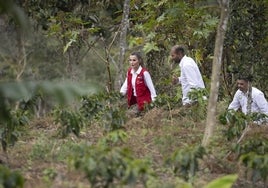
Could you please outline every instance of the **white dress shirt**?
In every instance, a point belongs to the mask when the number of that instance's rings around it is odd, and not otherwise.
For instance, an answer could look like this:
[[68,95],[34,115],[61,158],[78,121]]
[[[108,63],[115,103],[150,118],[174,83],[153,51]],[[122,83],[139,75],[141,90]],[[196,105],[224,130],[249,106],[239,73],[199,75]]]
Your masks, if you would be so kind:
[[[252,87],[252,99],[251,108],[251,112],[255,112],[262,113],[268,115],[268,105],[267,101],[264,96],[263,92],[258,89],[254,87]],[[230,104],[228,108],[229,109],[238,110],[240,107],[244,114],[247,114],[247,93],[243,93],[241,90],[237,90],[237,91],[234,96],[233,100]]]
[[183,96],[182,97],[182,101],[183,105],[193,102],[189,99],[188,95],[189,91],[193,88],[205,88],[205,86],[199,69],[197,65],[193,59],[185,55],[181,60],[179,66],[180,66],[181,74],[179,78],[179,82],[182,86],[182,92]]
[[[157,95],[156,96],[156,92],[150,75],[148,71],[144,71],[144,77],[145,83],[148,88],[150,91],[152,101],[154,101]],[[134,90],[134,96],[137,96],[136,91],[135,84],[137,76],[138,75],[139,75],[142,70],[142,68],[140,65],[138,69],[136,72],[132,69],[131,71],[132,77],[132,87]],[[126,78],[120,90],[120,92],[122,95],[126,95],[127,91],[127,78]]]

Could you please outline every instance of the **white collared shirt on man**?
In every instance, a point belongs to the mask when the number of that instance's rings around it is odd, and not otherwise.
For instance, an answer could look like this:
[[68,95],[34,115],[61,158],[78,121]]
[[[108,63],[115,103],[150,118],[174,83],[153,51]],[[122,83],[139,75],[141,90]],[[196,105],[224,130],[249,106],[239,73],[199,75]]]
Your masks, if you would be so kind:
[[[268,115],[268,105],[267,101],[264,96],[263,92],[258,89],[254,87],[252,87],[252,99],[251,108],[251,112],[255,112],[262,113]],[[248,96],[247,98],[248,93],[244,93],[240,90],[237,90],[232,101],[229,106],[228,109],[238,110],[240,107],[244,114],[247,114],[247,106]]]
[[188,57],[185,55],[181,60],[179,66],[180,66],[181,74],[179,78],[179,83],[181,84],[182,88],[182,92],[183,96],[182,97],[182,101],[183,105],[188,104],[189,104],[192,102],[189,98],[188,95],[189,91],[193,88],[205,88],[205,87],[202,76],[198,67],[194,60],[190,57]]

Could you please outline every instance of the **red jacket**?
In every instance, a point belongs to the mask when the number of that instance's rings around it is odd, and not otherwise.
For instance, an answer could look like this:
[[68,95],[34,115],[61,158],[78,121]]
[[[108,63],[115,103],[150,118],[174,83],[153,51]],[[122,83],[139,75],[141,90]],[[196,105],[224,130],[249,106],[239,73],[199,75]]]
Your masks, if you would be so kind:
[[151,101],[151,94],[149,88],[146,86],[144,76],[144,71],[146,71],[145,67],[144,69],[143,67],[141,71],[137,76],[135,83],[136,93],[136,98],[135,100],[134,92],[132,86],[132,80],[131,67],[128,71],[127,82],[127,92],[128,102],[128,106],[130,106],[137,103],[138,104],[138,108],[139,110],[143,110],[144,108],[144,104],[146,103],[150,103]]

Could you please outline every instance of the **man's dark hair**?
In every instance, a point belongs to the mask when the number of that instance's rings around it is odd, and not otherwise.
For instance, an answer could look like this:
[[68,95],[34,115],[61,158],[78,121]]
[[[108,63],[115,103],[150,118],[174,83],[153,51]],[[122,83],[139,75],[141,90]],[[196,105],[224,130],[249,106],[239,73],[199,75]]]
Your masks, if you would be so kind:
[[247,81],[252,82],[253,78],[253,76],[249,74],[241,73],[239,74],[237,79],[239,80],[243,80]]
[[180,53],[185,54],[185,48],[183,46],[179,45],[175,45],[173,48],[176,54]]

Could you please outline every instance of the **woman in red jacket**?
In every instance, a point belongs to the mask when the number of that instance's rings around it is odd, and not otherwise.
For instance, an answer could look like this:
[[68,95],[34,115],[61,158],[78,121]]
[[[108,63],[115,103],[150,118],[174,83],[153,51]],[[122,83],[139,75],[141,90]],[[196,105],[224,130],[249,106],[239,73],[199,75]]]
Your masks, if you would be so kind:
[[137,104],[138,108],[138,112],[144,110],[144,104],[149,103],[152,101],[154,101],[156,97],[156,93],[151,77],[149,73],[146,69],[142,67],[143,61],[142,57],[141,57],[140,53],[136,52],[132,52],[134,53],[131,53],[129,59],[130,67],[127,72],[127,76],[124,83],[120,89],[120,93],[123,95],[127,95],[128,103],[129,108],[132,105]]

